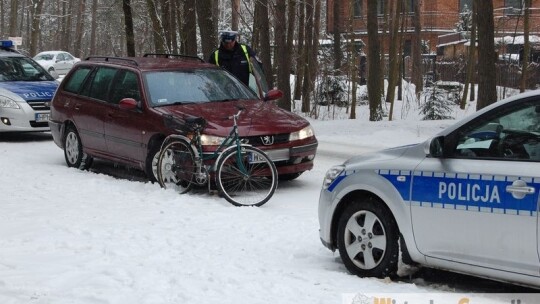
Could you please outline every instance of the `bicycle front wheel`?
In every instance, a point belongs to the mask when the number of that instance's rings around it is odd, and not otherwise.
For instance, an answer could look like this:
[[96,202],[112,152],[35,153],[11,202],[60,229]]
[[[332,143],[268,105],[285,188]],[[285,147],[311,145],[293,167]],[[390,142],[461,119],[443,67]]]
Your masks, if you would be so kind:
[[236,206],[260,206],[267,202],[273,195],[277,186],[277,170],[274,163],[270,159],[263,151],[250,146],[241,147],[240,153],[237,149],[232,149],[224,152],[216,168],[216,178],[218,189],[228,202]]
[[157,175],[159,184],[164,188],[172,188],[181,194],[188,192],[192,188],[193,184],[194,174],[196,169],[194,153],[189,143],[183,140],[172,140],[163,147],[159,154],[157,166]]

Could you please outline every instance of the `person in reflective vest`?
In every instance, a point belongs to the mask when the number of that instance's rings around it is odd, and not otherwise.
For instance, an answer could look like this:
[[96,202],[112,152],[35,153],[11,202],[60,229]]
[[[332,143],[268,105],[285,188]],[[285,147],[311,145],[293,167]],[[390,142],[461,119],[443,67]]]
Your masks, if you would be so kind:
[[234,31],[224,31],[220,33],[220,46],[209,57],[208,62],[222,67],[230,72],[247,85],[249,85],[249,75],[252,69],[251,60],[256,57],[256,53],[247,45],[238,43],[236,40],[238,33]]

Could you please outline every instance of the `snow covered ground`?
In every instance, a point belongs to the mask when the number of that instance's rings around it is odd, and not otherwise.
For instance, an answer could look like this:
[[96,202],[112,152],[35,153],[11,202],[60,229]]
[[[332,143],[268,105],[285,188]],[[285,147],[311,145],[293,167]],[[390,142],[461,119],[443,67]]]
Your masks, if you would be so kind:
[[490,282],[478,283],[478,279],[432,271],[396,282],[384,279],[360,278],[348,274],[337,253],[332,253],[321,245],[318,234],[317,205],[323,175],[330,166],[340,163],[353,155],[386,147],[421,142],[453,122],[408,120],[369,122],[365,118],[366,110],[359,107],[359,120],[312,120],[320,145],[314,169],[294,181],[280,184],[273,198],[261,208],[236,208],[217,196],[210,195],[204,191],[180,195],[147,182],[141,172],[98,162],[91,172],[67,168],[62,151],[52,141],[50,134],[0,134],[0,272],[0,304],[25,303],[38,304],[174,303],[341,303],[345,294],[382,292],[391,293],[444,293],[481,291],[500,292],[531,292],[508,285]]

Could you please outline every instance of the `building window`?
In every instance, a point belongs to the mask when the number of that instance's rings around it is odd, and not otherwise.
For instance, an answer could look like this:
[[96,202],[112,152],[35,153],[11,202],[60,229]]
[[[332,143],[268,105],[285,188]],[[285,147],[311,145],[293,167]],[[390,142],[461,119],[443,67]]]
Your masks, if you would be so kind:
[[385,13],[385,0],[377,0],[377,11],[378,15],[384,15]]
[[404,5],[406,5],[403,9],[404,12],[409,13],[414,13],[414,8],[416,1],[417,0],[406,0],[404,3]]
[[523,3],[522,0],[505,0],[505,14],[508,15],[518,15],[522,14]]
[[354,4],[353,11],[354,17],[362,17],[362,4],[363,0],[354,0]]
[[472,1],[474,0],[460,0],[460,12],[468,11],[472,11]]

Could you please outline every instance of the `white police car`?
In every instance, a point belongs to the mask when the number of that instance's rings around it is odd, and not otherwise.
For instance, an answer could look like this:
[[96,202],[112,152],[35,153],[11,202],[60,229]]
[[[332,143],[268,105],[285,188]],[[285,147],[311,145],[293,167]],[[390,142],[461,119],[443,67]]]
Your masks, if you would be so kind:
[[30,58],[21,54],[14,49],[13,42],[9,40],[0,40],[0,132],[17,132],[40,131],[49,131],[48,121],[50,114],[50,102],[58,86],[58,82],[36,62]]
[[319,202],[320,237],[324,245],[332,250],[338,249],[343,262],[351,273],[361,276],[385,277],[395,274],[400,251],[405,263],[449,270],[522,285],[540,287],[540,233],[539,202],[540,180],[540,89],[497,102],[449,128],[424,143],[385,150],[377,153],[351,158],[342,165],[331,168],[325,176]]

